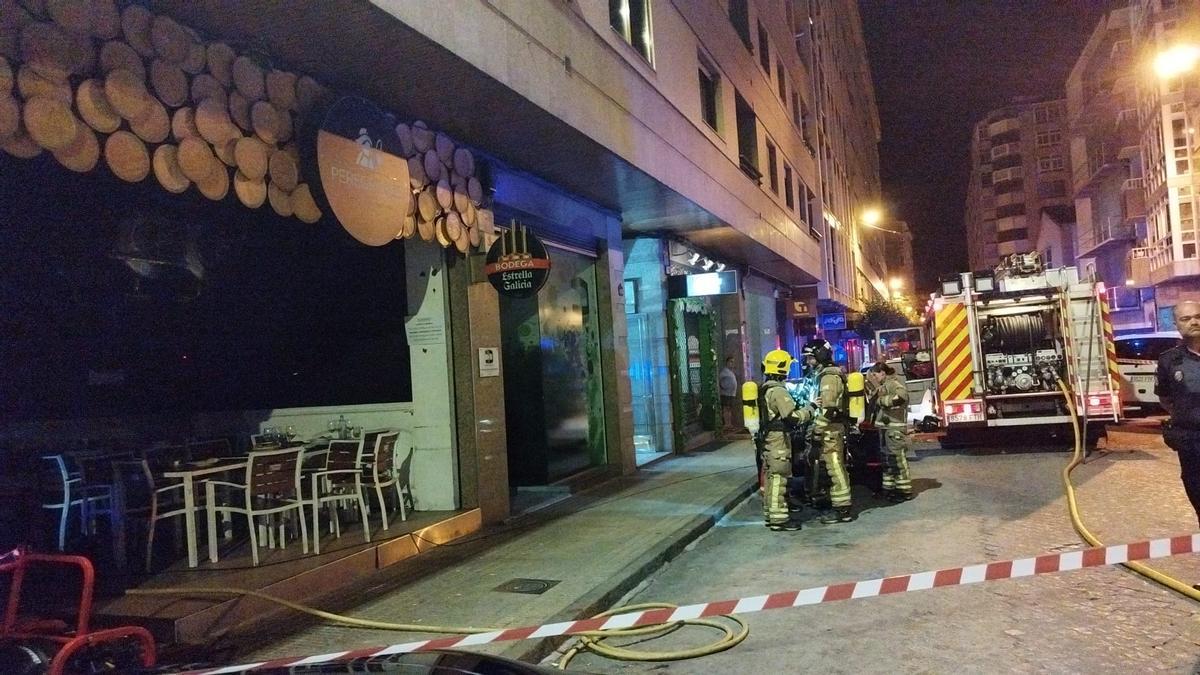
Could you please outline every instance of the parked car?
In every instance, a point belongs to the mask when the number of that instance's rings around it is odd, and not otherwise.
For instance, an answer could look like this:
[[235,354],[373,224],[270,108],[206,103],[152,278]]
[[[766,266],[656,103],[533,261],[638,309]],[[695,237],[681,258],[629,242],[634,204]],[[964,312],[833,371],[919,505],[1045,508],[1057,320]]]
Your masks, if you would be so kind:
[[1159,400],[1154,391],[1157,360],[1161,354],[1178,343],[1180,336],[1177,331],[1119,335],[1115,337],[1115,346],[1120,376],[1120,395],[1124,406],[1136,408],[1149,412],[1160,408]]

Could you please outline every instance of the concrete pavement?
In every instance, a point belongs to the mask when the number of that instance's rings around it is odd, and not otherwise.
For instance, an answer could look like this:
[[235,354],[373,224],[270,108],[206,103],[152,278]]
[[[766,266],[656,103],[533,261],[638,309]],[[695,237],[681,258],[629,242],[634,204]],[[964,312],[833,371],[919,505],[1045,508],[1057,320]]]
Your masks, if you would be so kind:
[[[491,542],[456,562],[419,578],[381,582],[359,594],[370,598],[354,606],[341,606],[336,609],[358,617],[392,622],[483,627],[512,627],[588,617],[611,606],[614,601],[675,556],[745,498],[756,485],[752,443],[743,439],[718,448],[663,460],[571,503],[560,505],[562,514],[517,525],[517,532],[496,535],[500,543]],[[291,635],[241,656],[255,660],[283,656],[320,654],[335,650],[404,642],[431,636],[324,625],[307,625]],[[485,651],[534,662],[554,648],[551,642],[532,640],[481,647]],[[545,580],[548,589],[539,594],[498,591],[498,586],[515,579]]]
[[[747,615],[751,635],[743,645],[722,654],[656,666],[670,673],[708,673],[769,672],[892,673],[987,672],[1200,672],[1200,606],[1121,568],[1105,567],[1044,576],[925,591]],[[908,504],[887,505],[856,489],[855,500],[863,511],[857,522],[830,526],[813,524],[796,533],[770,533],[761,528],[756,497],[749,499],[691,547],[618,604],[663,600],[682,604],[738,597],[1082,548],[1069,522],[1058,473],[1069,458],[1064,451],[979,455],[931,452],[911,463],[919,496]],[[1104,541],[1114,543],[1195,531],[1196,520],[1179,484],[1177,459],[1154,434],[1118,432],[1076,472],[1077,494],[1086,524]],[[594,673],[642,673],[647,664],[614,662],[584,654],[571,667]],[[1200,581],[1200,556],[1190,555],[1156,561],[1152,565],[1191,583]],[[669,650],[703,643],[710,635],[697,630],[676,633],[643,648]]]

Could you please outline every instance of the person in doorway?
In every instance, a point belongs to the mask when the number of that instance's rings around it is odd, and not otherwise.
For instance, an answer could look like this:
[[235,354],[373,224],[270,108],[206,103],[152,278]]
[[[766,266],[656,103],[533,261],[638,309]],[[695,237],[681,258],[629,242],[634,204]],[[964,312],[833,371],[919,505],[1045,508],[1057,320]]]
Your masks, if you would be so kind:
[[722,436],[728,438],[736,435],[737,430],[735,429],[736,419],[735,407],[739,404],[738,389],[738,380],[733,368],[736,360],[731,356],[727,356],[718,376],[718,384],[722,414]]
[[1182,339],[1178,345],[1165,352],[1158,360],[1155,391],[1171,418],[1164,424],[1164,442],[1178,453],[1181,471],[1181,479],[1187,496],[1200,520],[1200,302],[1186,301],[1175,305],[1173,312],[1174,321]]
[[906,454],[909,446],[907,424],[909,397],[905,383],[897,376],[894,368],[881,361],[872,366],[867,375],[869,401],[871,406],[873,423],[883,437],[884,450],[883,455],[884,465],[882,483],[884,497],[892,502],[898,503],[912,499],[912,488]]
[[830,524],[853,521],[857,517],[853,514],[848,473],[846,468],[844,444],[846,432],[846,377],[841,368],[835,365],[832,346],[826,340],[817,340],[808,352],[807,359],[810,367],[816,374],[815,404],[816,412],[813,422],[813,442],[820,445],[821,457],[831,481],[829,494],[832,510],[821,518],[822,523]]
[[814,419],[814,412],[810,407],[798,405],[784,384],[794,360],[787,351],[776,349],[766,355],[762,363],[764,382],[759,395],[760,433],[764,436],[762,457],[764,468],[763,507],[766,524],[772,531],[792,531],[802,529],[799,515],[788,508],[788,484],[792,474],[792,430]]

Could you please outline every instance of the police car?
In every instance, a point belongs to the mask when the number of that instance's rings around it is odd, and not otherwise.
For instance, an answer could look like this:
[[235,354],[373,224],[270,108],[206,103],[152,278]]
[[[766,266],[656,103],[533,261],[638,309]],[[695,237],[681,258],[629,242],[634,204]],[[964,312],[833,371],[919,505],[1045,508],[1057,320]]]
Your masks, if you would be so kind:
[[1177,331],[1142,333],[1115,336],[1114,340],[1120,378],[1120,395],[1124,406],[1138,408],[1146,411],[1155,410],[1160,407],[1159,400],[1154,391],[1157,362],[1160,355],[1178,343],[1180,336]]

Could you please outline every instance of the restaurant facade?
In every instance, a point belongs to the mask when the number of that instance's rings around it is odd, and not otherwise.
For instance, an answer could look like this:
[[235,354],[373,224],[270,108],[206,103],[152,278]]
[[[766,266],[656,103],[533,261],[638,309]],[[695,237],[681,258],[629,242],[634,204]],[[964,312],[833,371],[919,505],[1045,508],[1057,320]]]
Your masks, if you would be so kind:
[[[47,452],[99,449],[131,450],[225,436],[244,453],[252,436],[268,432],[291,440],[393,428],[411,448],[411,505],[417,512],[476,513],[477,523],[498,522],[513,514],[512,496],[554,484],[586,485],[632,467],[632,447],[619,392],[625,366],[613,307],[621,261],[619,217],[570,190],[499,159],[488,147],[464,143],[455,132],[502,124],[481,113],[468,119],[427,107],[429,92],[414,94],[398,73],[383,74],[356,30],[367,26],[369,45],[391,44],[405,28],[373,6],[328,2],[298,20],[269,2],[217,9],[167,3],[110,3],[113,12],[78,21],[25,10],[5,17],[4,72],[0,97],[17,109],[13,124],[1,126],[0,207],[4,320],[3,446],[32,466]],[[543,243],[549,263],[544,285],[530,296],[510,295],[489,282],[488,250],[515,232]],[[424,85],[458,96],[453,81]],[[303,39],[319,26],[327,41]]]

